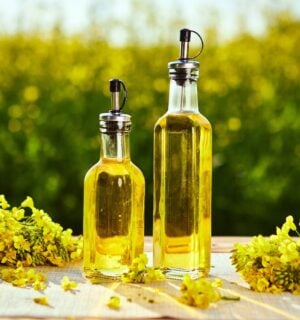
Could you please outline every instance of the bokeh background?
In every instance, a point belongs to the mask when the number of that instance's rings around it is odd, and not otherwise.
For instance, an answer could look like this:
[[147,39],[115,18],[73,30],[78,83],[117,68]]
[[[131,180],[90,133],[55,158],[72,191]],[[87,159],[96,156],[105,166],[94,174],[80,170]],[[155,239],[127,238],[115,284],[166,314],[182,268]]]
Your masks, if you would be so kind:
[[[89,167],[99,160],[98,114],[108,110],[110,103],[108,79],[119,76],[127,84],[129,95],[126,111],[133,116],[134,127],[131,136],[131,153],[133,161],[143,170],[147,183],[146,206],[146,234],[152,233],[152,152],[154,123],[167,109],[169,84],[167,62],[178,58],[178,30],[184,26],[202,33],[206,47],[200,58],[201,72],[198,89],[200,110],[211,122],[214,130],[213,137],[213,235],[238,235],[269,234],[282,222],[287,214],[300,215],[300,113],[300,2],[263,0],[243,1],[192,1],[84,0],[74,1],[0,0],[0,194],[5,194],[10,203],[17,205],[29,194],[33,197],[37,207],[42,208],[65,227],[72,227],[76,233],[82,233],[83,178]],[[196,51],[198,44],[195,38],[191,48]]]

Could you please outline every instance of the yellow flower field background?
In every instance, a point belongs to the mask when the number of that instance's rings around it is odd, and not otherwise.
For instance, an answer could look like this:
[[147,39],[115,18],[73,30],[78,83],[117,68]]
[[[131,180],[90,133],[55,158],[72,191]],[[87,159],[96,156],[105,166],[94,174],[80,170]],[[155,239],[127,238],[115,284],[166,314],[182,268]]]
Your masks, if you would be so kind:
[[[37,32],[0,35],[0,194],[5,194],[10,203],[16,205],[28,195],[33,197],[37,207],[45,209],[56,221],[78,233],[82,232],[82,210],[83,178],[89,167],[99,159],[98,114],[109,110],[110,102],[108,79],[115,77],[123,79],[128,88],[128,102],[124,111],[133,115],[133,129],[131,135],[131,153],[133,161],[142,169],[146,178],[146,232],[151,235],[152,227],[152,151],[154,122],[167,110],[169,84],[167,62],[178,58],[178,43],[158,45],[139,45],[134,43],[119,47],[113,46],[90,30],[89,37],[72,35],[66,36],[58,27],[54,27],[50,35],[43,36]],[[200,57],[199,102],[200,111],[211,121],[213,128],[214,173],[213,178],[213,234],[229,235],[270,234],[288,213],[299,218],[300,206],[299,186],[300,171],[300,22],[289,14],[281,13],[270,22],[264,35],[255,37],[242,32],[229,41],[220,42],[215,39],[216,30],[210,28],[205,37],[205,50]]]

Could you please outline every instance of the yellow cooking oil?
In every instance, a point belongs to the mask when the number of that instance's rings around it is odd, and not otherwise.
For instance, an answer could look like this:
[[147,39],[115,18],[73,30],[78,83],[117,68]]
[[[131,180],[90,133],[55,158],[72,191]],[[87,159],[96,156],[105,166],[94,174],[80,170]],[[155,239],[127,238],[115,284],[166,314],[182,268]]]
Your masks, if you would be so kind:
[[118,278],[123,272],[127,272],[130,265],[134,257],[138,256],[144,249],[144,220],[143,216],[144,208],[144,177],[140,170],[128,159],[119,160],[109,158],[100,160],[97,164],[90,169],[86,175],[84,183],[84,228],[87,232],[84,232],[84,272],[87,277],[96,278]]
[[211,210],[212,168],[212,133],[211,126],[208,120],[198,112],[168,112],[157,121],[154,131],[154,227],[154,266],[165,270],[169,277],[180,278],[183,274],[188,273],[194,278],[207,275],[210,268],[211,234]]

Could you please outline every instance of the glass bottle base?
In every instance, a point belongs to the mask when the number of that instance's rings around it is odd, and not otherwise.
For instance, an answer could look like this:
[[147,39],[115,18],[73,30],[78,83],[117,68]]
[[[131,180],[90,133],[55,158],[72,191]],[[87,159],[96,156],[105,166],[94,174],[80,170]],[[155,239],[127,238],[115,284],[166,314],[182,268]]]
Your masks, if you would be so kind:
[[189,275],[191,278],[195,280],[196,279],[208,276],[209,272],[209,270],[207,269],[201,269],[189,270],[177,268],[164,268],[166,269],[162,269],[162,270],[168,280],[169,279],[181,280],[183,279],[185,275]]
[[123,269],[111,270],[107,270],[103,269],[99,270],[88,270],[84,269],[84,272],[83,272],[86,278],[88,279],[93,283],[98,283],[115,281],[119,281],[121,278],[122,274],[128,271],[128,268],[121,268]]

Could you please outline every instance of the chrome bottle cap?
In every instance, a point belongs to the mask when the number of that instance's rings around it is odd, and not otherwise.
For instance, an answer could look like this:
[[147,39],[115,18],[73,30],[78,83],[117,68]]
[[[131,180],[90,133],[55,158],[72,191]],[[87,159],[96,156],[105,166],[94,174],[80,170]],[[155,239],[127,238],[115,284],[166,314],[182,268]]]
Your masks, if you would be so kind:
[[[106,113],[101,113],[99,116],[100,133],[105,133],[129,132],[130,132],[131,128],[131,116],[127,114],[123,114],[122,111],[127,99],[127,90],[125,85],[122,80],[118,79],[110,79],[111,104],[112,106],[110,111]],[[120,107],[120,96],[121,86],[123,87],[124,97]]]
[[[192,60],[200,55],[204,47],[203,38],[195,31],[187,29],[180,29],[180,40],[181,44],[180,51],[180,56],[178,60],[170,62],[168,65],[170,78],[176,80],[184,80],[188,79],[196,81],[199,76],[199,62]],[[201,48],[199,52],[193,57],[189,57],[189,44],[191,37],[191,33],[195,33],[199,38],[201,42]]]

